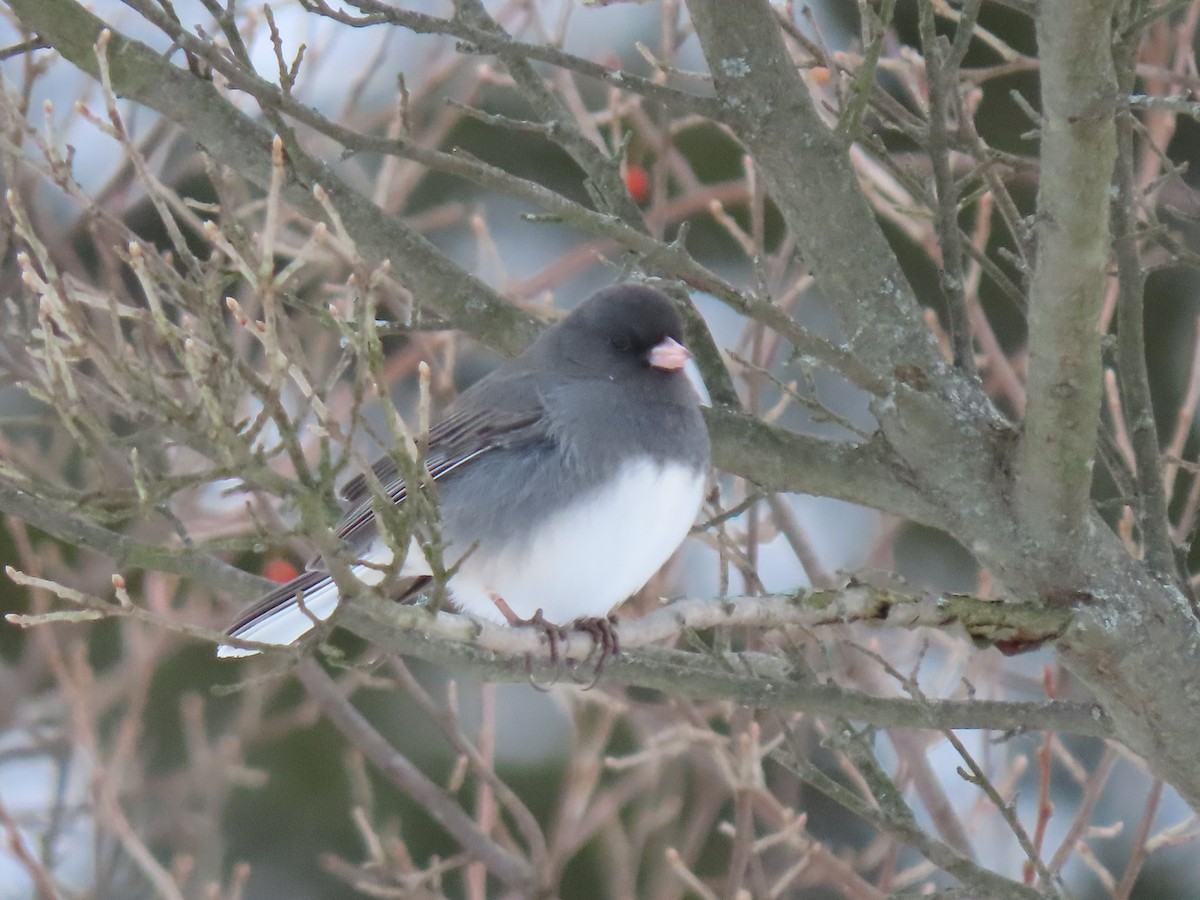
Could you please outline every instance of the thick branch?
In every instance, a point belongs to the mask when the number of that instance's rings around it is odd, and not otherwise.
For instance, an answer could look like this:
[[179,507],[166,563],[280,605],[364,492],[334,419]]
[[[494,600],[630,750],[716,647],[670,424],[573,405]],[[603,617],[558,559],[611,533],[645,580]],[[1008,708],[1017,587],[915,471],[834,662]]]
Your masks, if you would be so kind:
[[[681,637],[685,632],[738,625],[766,629],[875,620],[910,627],[961,622],[976,639],[1022,643],[1046,641],[1062,632],[1070,618],[1061,614],[958,596],[934,598],[910,597],[859,585],[847,589],[794,597],[741,598],[736,600],[682,601],[630,623],[621,642],[630,650],[608,664],[604,677],[611,682],[705,700],[726,699],[757,708],[782,708],[860,720],[883,727],[1000,730],[1054,729],[1102,737],[1115,736],[1107,714],[1095,704],[1038,703],[912,699],[875,696],[815,681],[806,665],[796,668],[784,654],[688,652],[647,645],[649,641]],[[490,681],[552,680],[564,676],[563,660],[581,661],[585,671],[595,650],[590,635],[575,633],[558,642],[558,660],[552,662],[542,629],[502,627],[464,616],[401,605],[365,590],[340,608],[336,622],[392,652],[428,661]],[[9,568],[8,575],[19,584],[48,591],[78,608],[31,616],[10,614],[5,619],[22,628],[116,616],[128,617],[195,638],[227,642],[225,637],[131,604],[126,596],[110,602]],[[262,648],[286,660],[295,660],[302,648]]]
[[212,556],[179,548],[150,544],[112,530],[55,505],[43,497],[36,497],[15,486],[0,481],[0,512],[13,516],[71,546],[110,557],[119,569],[144,569],[168,572],[193,579],[245,597],[253,597],[263,591],[265,582],[261,577],[242,571]]
[[752,155],[826,300],[835,307],[853,350],[873,372],[885,377],[901,366],[912,366],[931,374],[944,368],[921,317],[918,304],[859,186],[845,143],[823,123],[808,89],[789,56],[776,18],[767,0],[689,0],[688,6],[728,120],[736,121],[735,131]]
[[[680,631],[672,606],[625,626],[630,652],[606,664],[604,681],[659,690],[669,695],[706,699],[728,699],[755,708],[783,708],[864,721],[882,727],[1014,730],[1049,729],[1106,737],[1112,732],[1104,712],[1093,704],[1033,703],[972,700],[920,700],[875,696],[807,679],[778,654],[732,653],[719,657],[657,647],[632,648],[645,622],[648,633]],[[562,663],[550,664],[543,634],[534,629],[513,629],[442,613],[434,620],[427,611],[366,595],[339,613],[339,624],[395,653],[422,659],[493,681],[549,680],[564,677]],[[685,621],[694,615],[701,627],[712,627],[712,618],[727,615],[736,620],[739,603],[693,603],[686,607]],[[559,650],[577,660],[593,650],[588,636],[573,636]],[[764,605],[777,611],[789,601],[771,597]],[[504,643],[507,652],[486,649],[491,643]],[[871,592],[851,595],[851,606]],[[797,618],[814,618],[812,611],[807,615],[796,611]]]
[[[979,643],[1035,645],[1058,638],[1072,619],[1068,611],[982,600],[964,595],[912,595],[858,583],[837,589],[764,596],[680,600],[634,620],[627,621],[620,633],[620,644],[626,651],[650,647],[680,638],[686,632],[722,627],[768,629],[791,626],[809,627],[866,622],[903,628],[960,626]],[[497,625],[458,615],[440,612],[434,620],[417,610],[415,620],[429,635],[470,643],[482,649],[518,659],[545,651],[545,638],[542,630]],[[590,634],[581,631],[568,634],[557,646],[561,658],[581,660],[595,651]]]
[[724,408],[713,408],[704,411],[712,442],[714,465],[719,469],[741,475],[753,483],[774,491],[815,494],[844,500],[938,527],[944,525],[944,516],[934,501],[923,493],[912,472],[892,454],[886,442],[878,437],[862,445],[829,442],[796,434],[768,425],[754,416]]
[[1061,575],[1068,579],[1078,571],[1075,558],[1088,514],[1101,394],[1100,338],[1097,329],[1109,259],[1109,218],[1110,188],[1116,149],[1114,117],[1117,87],[1112,58],[1114,0],[1062,0],[1039,5],[1037,28],[1041,59],[1042,118],[1037,263],[1032,282],[1029,309],[1029,357],[1028,400],[1024,434],[1018,451],[1016,497],[1019,517],[1043,551],[1063,553]]

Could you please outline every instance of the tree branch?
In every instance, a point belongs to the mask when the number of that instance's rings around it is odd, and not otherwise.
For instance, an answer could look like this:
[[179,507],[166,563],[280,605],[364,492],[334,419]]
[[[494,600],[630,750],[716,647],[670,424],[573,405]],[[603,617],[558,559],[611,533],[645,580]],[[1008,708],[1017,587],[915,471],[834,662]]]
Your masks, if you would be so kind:
[[[593,200],[600,209],[641,230],[645,230],[642,213],[631,197],[620,175],[618,158],[606,156],[577,126],[563,98],[548,86],[524,53],[501,49],[497,51],[498,59],[512,76],[523,96],[533,109],[539,120],[547,125],[548,136],[568,153],[586,174]],[[456,22],[469,21],[472,25],[511,42],[511,38],[488,12],[480,0],[459,0],[456,4]]]
[[369,27],[382,24],[394,24],[419,34],[437,34],[455,37],[474,45],[463,49],[503,56],[513,56],[539,61],[596,79],[613,87],[631,91],[680,115],[700,115],[720,120],[722,108],[714,99],[686,93],[619,70],[614,70],[548,45],[521,42],[502,32],[477,26],[461,17],[446,19],[402,9],[372,0],[356,0],[351,4],[367,14],[357,17],[335,9],[322,0],[300,0],[305,9],[354,27]]
[[379,771],[423,807],[425,811],[459,841],[465,850],[486,864],[489,873],[527,896],[535,891],[535,872],[528,863],[488,837],[462,808],[458,800],[448,794],[387,741],[351,703],[338,686],[313,658],[307,658],[296,667],[297,675],[321,710],[347,738],[351,744],[365,755]]
[[808,758],[786,745],[773,754],[774,759],[797,774],[819,791],[884,832],[889,833],[911,845],[937,866],[955,877],[970,888],[973,896],[985,896],[992,900],[1038,900],[1045,895],[1031,887],[1025,886],[983,868],[951,846],[926,834],[898,795],[884,799],[885,807],[861,798],[850,788],[840,783]]
[[[924,599],[859,585],[845,590],[792,596],[682,601],[628,623],[621,643],[629,650],[607,664],[604,678],[611,683],[658,690],[667,694],[705,700],[726,699],[757,708],[783,708],[864,721],[883,727],[1016,731],[1050,729],[1101,737],[1115,736],[1107,714],[1095,704],[936,700],[875,696],[812,680],[807,666],[796,668],[780,653],[687,652],[649,644],[698,630],[735,626],[769,629],[873,621],[911,627],[962,623],[974,638],[1023,646],[1055,638],[1071,623],[1069,615],[958,596]],[[336,623],[393,653],[421,659],[489,681],[554,680],[562,677],[564,661],[578,661],[585,669],[596,648],[590,634],[571,632],[557,643],[558,661],[551,662],[545,633],[539,628],[496,625],[466,616],[400,604],[364,589],[338,609]],[[229,640],[131,604],[119,590],[116,603],[10,569],[8,574],[15,582],[44,590],[80,608],[29,616],[9,614],[9,622],[24,628],[114,616],[129,617],[197,639]],[[265,653],[294,661],[301,648],[261,646]],[[259,646],[235,640],[237,646]]]
[[[1117,152],[1115,170],[1116,196],[1112,205],[1114,249],[1117,265],[1118,293],[1117,299],[1118,341],[1120,358],[1119,373],[1124,415],[1135,457],[1138,489],[1137,506],[1142,541],[1147,564],[1163,577],[1179,581],[1179,573],[1170,531],[1157,425],[1154,413],[1147,364],[1143,298],[1146,278],[1138,247],[1138,192],[1134,169],[1134,117],[1131,110],[1121,109],[1116,116]],[[1117,77],[1122,97],[1129,96],[1134,87],[1136,55],[1141,35],[1137,34],[1113,47],[1117,68]]]
[[[983,600],[965,595],[910,595],[887,588],[855,583],[837,589],[798,592],[794,594],[677,600],[641,617],[626,621],[621,634],[621,648],[631,650],[667,643],[681,637],[686,632],[722,627],[766,629],[794,626],[807,628],[861,622],[905,628],[961,626],[977,643],[1034,645],[1057,639],[1070,624],[1071,615],[1068,611]],[[514,658],[540,653],[545,647],[544,633],[536,628],[502,626],[451,613],[440,613],[433,619],[409,620],[404,612],[407,623],[422,622],[426,633],[451,640],[469,642],[483,649]],[[558,642],[558,651],[563,659],[582,660],[594,651],[594,642],[586,632],[573,632]]]
[[1109,260],[1110,187],[1116,150],[1114,118],[1117,90],[1112,54],[1114,0],[1063,0],[1038,5],[1037,29],[1041,58],[1042,121],[1037,261],[1030,294],[1028,400],[1024,431],[1018,450],[1015,496],[1019,518],[1042,552],[1059,556],[1064,581],[1079,573],[1077,558],[1088,513],[1102,389],[1098,321]]
[[44,497],[36,497],[11,484],[0,480],[0,511],[13,516],[74,547],[111,557],[118,569],[140,569],[170,572],[248,598],[261,594],[270,583],[261,577],[245,572],[214,557],[184,548],[153,545],[136,539],[107,528],[57,506]]
[[844,143],[821,119],[807,87],[788,54],[772,7],[764,0],[730,3],[725,0],[689,0],[688,5],[726,117],[751,154],[825,299],[834,306],[853,352],[877,375],[888,377],[900,366],[913,366],[931,375],[946,369],[923,322],[917,302],[861,190]]
[[[813,624],[849,621],[868,608],[890,609],[892,604],[866,589],[835,599],[828,593],[816,594],[818,609],[807,609],[790,597],[744,598],[734,601],[685,601],[624,625],[622,641],[631,650],[605,665],[605,682],[659,690],[670,695],[706,699],[729,699],[755,708],[784,708],[866,721],[881,727],[944,728],[984,728],[1003,731],[1047,728],[1097,736],[1112,735],[1105,713],[1093,704],[1031,703],[971,700],[921,701],[870,695],[804,679],[780,654],[732,653],[717,656],[644,645],[645,641],[688,630],[740,622],[757,625],[785,620]],[[544,633],[532,628],[513,629],[447,613],[433,617],[424,609],[399,605],[375,596],[364,596],[341,611],[337,623],[393,652],[429,661],[491,681],[549,680],[563,677],[562,665],[549,662]],[[595,650],[588,635],[572,634],[558,648],[563,659],[585,660]],[[937,610],[937,601],[929,601],[928,624],[946,613]],[[917,600],[900,615],[914,614],[913,623],[922,618]],[[965,612],[973,601],[958,607]]]
[[972,338],[965,297],[966,277],[963,262],[963,238],[958,224],[959,189],[950,166],[950,147],[947,123],[948,117],[961,118],[962,110],[957,94],[960,63],[969,41],[982,0],[971,0],[964,7],[953,45],[937,36],[931,0],[919,2],[919,22],[929,96],[928,107],[929,154],[935,182],[937,227],[942,258],[941,286],[947,309],[947,317],[955,365],[969,373],[975,372]]

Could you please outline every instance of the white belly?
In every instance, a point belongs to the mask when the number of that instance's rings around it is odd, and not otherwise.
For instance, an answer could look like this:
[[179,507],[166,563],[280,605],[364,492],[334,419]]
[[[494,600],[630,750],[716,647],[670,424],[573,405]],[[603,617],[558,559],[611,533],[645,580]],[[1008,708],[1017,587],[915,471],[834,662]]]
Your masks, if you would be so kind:
[[[529,619],[540,609],[548,621],[565,626],[580,618],[602,617],[644,585],[683,542],[701,507],[707,476],[680,465],[660,465],[644,458],[626,466],[618,480],[540,523],[532,540],[490,542],[469,555],[448,585],[452,600],[461,610],[498,623],[507,622],[493,600],[501,597],[518,617]],[[327,620],[339,602],[337,588],[328,576],[305,593],[305,613],[294,600],[283,602],[237,632],[240,638],[274,644],[290,644],[311,631],[315,620]],[[366,585],[380,584],[394,556],[387,544],[377,538],[350,571]],[[401,576],[429,575],[431,569],[414,541],[401,568]],[[218,657],[250,656],[257,652],[225,646],[218,648]],[[446,563],[455,562],[455,548],[448,548]]]
[[[616,481],[537,525],[536,539],[484,545],[468,556],[448,585],[452,601],[466,612],[500,623],[506,620],[492,599],[501,597],[518,617],[531,618],[540,608],[547,620],[564,626],[579,618],[602,617],[646,584],[684,540],[701,507],[707,475],[678,464],[662,465],[646,458],[627,464]],[[446,558],[447,565],[454,561],[453,551]]]

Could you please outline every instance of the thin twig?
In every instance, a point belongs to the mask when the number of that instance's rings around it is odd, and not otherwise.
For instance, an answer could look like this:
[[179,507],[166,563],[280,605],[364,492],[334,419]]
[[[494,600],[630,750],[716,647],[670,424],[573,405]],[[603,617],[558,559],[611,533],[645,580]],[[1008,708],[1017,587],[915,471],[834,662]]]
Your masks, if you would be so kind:
[[534,889],[534,871],[527,861],[514,855],[480,831],[477,825],[458,803],[388,742],[354,706],[316,661],[310,658],[297,665],[297,675],[323,712],[372,763],[399,788],[412,797],[471,853],[485,862],[491,873],[517,890],[528,893]]

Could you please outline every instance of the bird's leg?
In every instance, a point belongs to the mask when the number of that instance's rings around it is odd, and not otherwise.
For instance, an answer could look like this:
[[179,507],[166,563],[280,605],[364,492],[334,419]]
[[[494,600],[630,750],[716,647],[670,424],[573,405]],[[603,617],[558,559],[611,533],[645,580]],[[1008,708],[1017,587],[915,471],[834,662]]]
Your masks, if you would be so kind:
[[568,630],[545,619],[542,608],[538,608],[532,617],[519,621],[515,624],[537,627],[541,629],[547,638],[549,645],[549,657],[552,665],[557,665],[561,663],[558,647],[560,642],[567,638]]
[[[520,618],[503,598],[493,595],[491,599],[511,627],[531,626],[539,628],[543,631],[549,644],[549,658],[552,666],[559,666],[561,662],[558,649],[560,641],[566,638],[567,630],[545,619],[541,608],[537,609],[532,617]],[[532,685],[539,690],[546,691],[549,686],[539,684],[533,679],[532,668],[532,654],[526,654],[525,659],[526,671]]]
[[594,644],[593,652],[599,650],[599,657],[596,663],[591,682],[583,690],[589,690],[597,684],[608,660],[620,656],[621,652],[619,634],[615,629],[616,619],[612,613],[605,618],[591,617],[581,618],[572,623],[572,628],[588,633],[592,637]]

